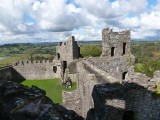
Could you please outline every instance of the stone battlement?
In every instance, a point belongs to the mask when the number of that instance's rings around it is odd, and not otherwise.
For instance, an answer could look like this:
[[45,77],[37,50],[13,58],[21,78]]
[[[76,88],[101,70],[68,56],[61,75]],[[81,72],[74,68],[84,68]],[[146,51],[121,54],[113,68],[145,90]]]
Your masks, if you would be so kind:
[[74,36],[70,36],[65,42],[59,42],[57,47],[60,46],[66,46],[64,45],[72,44],[74,42],[78,42],[76,41],[75,41],[75,37]]
[[106,28],[104,29],[103,29],[102,33],[105,32],[107,32],[111,34],[130,34],[130,30],[117,31],[112,29]]
[[13,64],[13,66],[21,66],[28,65],[32,65],[35,64],[33,65],[38,64],[44,63],[42,64],[46,63],[44,64],[54,63],[54,61],[44,60],[38,60],[34,61],[18,61]]

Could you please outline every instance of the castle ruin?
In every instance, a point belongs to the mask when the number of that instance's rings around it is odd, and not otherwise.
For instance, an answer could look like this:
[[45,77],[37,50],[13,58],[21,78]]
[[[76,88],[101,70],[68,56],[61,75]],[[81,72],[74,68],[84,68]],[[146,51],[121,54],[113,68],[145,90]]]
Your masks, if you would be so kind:
[[[73,110],[88,120],[145,120],[159,120],[160,114],[160,99],[155,98],[151,95],[155,94],[156,86],[157,75],[152,79],[141,73],[136,73],[134,70],[134,57],[131,53],[130,49],[131,41],[130,30],[119,32],[115,32],[108,28],[102,30],[102,56],[93,58],[92,57],[80,59],[80,48],[77,42],[73,36],[65,42],[61,43],[57,46],[57,57],[51,63],[48,61],[29,63],[31,62],[18,62],[11,66],[19,75],[25,79],[46,79],[59,77],[64,81],[69,75],[72,80],[77,82],[77,90],[70,92],[63,91],[63,106],[71,110]],[[4,70],[0,70],[0,74]],[[12,73],[12,77],[16,75]],[[0,76],[4,77],[7,75],[2,75]]]

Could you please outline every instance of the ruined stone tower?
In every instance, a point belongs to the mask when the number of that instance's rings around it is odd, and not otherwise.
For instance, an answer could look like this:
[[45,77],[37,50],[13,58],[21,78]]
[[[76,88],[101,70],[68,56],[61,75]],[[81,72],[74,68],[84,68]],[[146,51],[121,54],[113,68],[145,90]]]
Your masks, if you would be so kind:
[[74,59],[78,59],[80,54],[80,48],[77,42],[77,40],[76,42],[74,36],[71,36],[67,41],[62,43],[61,41],[57,47],[56,46],[57,59],[62,61],[66,61],[68,64],[72,62]]
[[106,56],[110,57],[117,56],[122,56],[126,54],[131,54],[130,49],[130,45],[131,43],[130,38],[131,40],[130,30],[128,30],[120,32],[114,32],[110,29],[109,28],[105,28],[104,30],[103,28],[102,35],[102,56]]
[[62,84],[66,78],[67,79],[69,73],[69,69],[68,68],[71,62],[72,64],[73,60],[78,59],[80,55],[80,48],[77,41],[76,42],[74,36],[71,36],[67,41],[62,43],[61,41],[58,46],[56,48],[57,58],[61,63],[61,74],[60,72],[61,76],[60,74],[62,80]]

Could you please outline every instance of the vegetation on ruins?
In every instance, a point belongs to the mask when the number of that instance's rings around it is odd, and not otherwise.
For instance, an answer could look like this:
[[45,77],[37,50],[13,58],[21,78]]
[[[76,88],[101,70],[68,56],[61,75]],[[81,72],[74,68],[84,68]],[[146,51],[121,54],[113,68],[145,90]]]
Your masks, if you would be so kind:
[[67,91],[71,91],[75,90],[77,85],[76,86],[76,82],[73,82],[73,84],[72,88],[65,88],[65,86],[62,86],[60,82],[60,79],[52,79],[48,80],[26,80],[21,83],[24,85],[30,87],[33,85],[34,85],[46,91],[46,96],[47,96],[55,103],[63,104],[62,103],[62,90]]

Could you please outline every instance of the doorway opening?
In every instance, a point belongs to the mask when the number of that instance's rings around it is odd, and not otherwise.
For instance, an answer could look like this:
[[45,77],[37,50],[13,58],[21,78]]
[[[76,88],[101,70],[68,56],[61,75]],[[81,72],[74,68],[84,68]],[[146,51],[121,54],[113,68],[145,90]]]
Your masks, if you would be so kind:
[[65,70],[67,67],[67,61],[62,61],[63,69],[64,73],[65,71]]

